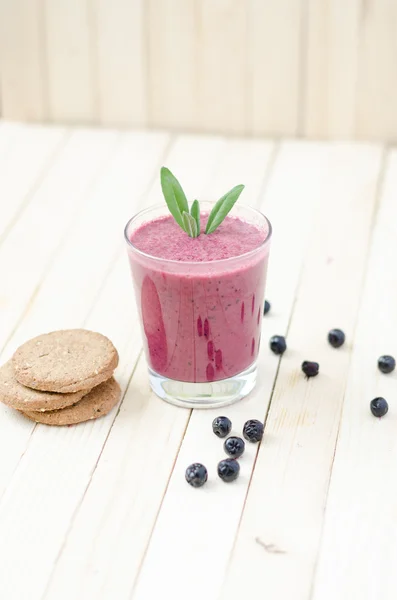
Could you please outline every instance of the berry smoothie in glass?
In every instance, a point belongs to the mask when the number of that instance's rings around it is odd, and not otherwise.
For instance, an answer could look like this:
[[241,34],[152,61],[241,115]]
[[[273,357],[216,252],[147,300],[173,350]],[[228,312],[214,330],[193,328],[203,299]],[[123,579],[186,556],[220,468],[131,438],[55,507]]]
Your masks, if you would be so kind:
[[166,203],[140,212],[127,223],[125,234],[131,269],[140,318],[151,387],[158,396],[179,406],[194,407],[211,407],[229,404],[244,397],[254,388],[256,381],[256,362],[260,343],[265,285],[272,226],[263,214],[247,206],[235,204],[244,187],[238,185],[216,202],[193,202],[190,208],[180,184],[167,168],[161,170],[161,181]]

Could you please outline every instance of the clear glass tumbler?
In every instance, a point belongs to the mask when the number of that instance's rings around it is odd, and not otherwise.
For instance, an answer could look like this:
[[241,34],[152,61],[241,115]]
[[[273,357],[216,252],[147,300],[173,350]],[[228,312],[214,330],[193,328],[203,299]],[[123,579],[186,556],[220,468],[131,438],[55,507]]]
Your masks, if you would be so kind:
[[[266,235],[261,245],[249,252],[236,257],[205,262],[182,262],[151,256],[137,249],[131,241],[132,233],[144,223],[169,214],[166,204],[141,211],[128,222],[125,229],[125,236],[139,313],[151,387],[159,397],[179,406],[200,408],[222,406],[233,403],[249,394],[255,386],[257,370],[256,362],[260,343],[266,278],[271,232],[271,224],[261,212],[243,205],[234,205],[233,215],[263,230]],[[210,202],[201,202],[201,210],[209,213],[214,204]]]

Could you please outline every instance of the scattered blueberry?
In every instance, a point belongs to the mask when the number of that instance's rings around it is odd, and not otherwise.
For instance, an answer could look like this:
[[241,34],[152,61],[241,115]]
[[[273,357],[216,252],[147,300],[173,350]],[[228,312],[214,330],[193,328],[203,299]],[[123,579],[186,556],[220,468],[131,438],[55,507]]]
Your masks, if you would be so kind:
[[232,458],[226,458],[228,459],[221,460],[218,464],[217,468],[219,477],[225,482],[229,482],[233,481],[237,478],[239,474],[240,468],[238,461]]
[[318,375],[319,371],[319,363],[310,361],[303,361],[301,367],[304,374],[309,378]]
[[331,346],[335,348],[339,348],[340,347],[344,344],[345,340],[345,335],[343,331],[339,329],[333,329],[329,331],[328,336],[328,340]]
[[224,443],[224,449],[226,453],[230,456],[234,458],[238,458],[244,453],[245,447],[245,443],[243,439],[238,437],[232,436],[227,439]]
[[224,416],[219,416],[213,420],[212,424],[213,432],[220,438],[224,438],[230,433],[232,426],[230,419]]
[[373,399],[370,404],[370,408],[372,413],[375,417],[383,417],[388,411],[388,404],[386,400],[382,397],[378,397],[374,399]]
[[197,488],[203,486],[207,480],[208,476],[207,470],[205,466],[200,463],[193,463],[186,469],[185,476],[187,482],[192,486]]
[[243,435],[246,440],[255,443],[261,441],[262,437],[263,437],[264,427],[263,423],[254,419],[246,421],[243,428]]
[[269,312],[271,308],[271,304],[266,300],[265,299],[264,308],[264,313],[262,314],[266,315]]
[[382,355],[378,360],[378,367],[381,372],[385,374],[391,373],[395,368],[396,364],[395,358],[389,355]]
[[285,352],[287,347],[285,338],[282,336],[274,335],[276,336],[271,337],[269,344],[271,349],[273,353],[277,355],[281,355]]

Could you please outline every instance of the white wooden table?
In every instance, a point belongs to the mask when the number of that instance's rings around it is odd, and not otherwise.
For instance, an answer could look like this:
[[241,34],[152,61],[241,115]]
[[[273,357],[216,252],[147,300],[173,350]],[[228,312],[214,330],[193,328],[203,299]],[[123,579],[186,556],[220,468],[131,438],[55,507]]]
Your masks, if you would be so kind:
[[[397,354],[397,151],[369,144],[281,142],[169,135],[163,132],[121,132],[27,126],[0,122],[0,327],[1,363],[10,357],[17,346],[31,336],[54,329],[85,327],[103,332],[115,342],[121,358],[117,375],[124,391],[121,406],[105,418],[75,427],[53,428],[34,424],[5,406],[0,406],[0,600],[150,600],[157,597],[179,600],[217,600],[253,598],[272,600],[395,600],[397,591],[397,375],[382,376],[375,367],[379,354]],[[281,361],[262,343],[259,386],[249,399],[221,411],[231,418],[237,433],[249,417],[267,421],[262,445],[249,445],[241,462],[241,477],[228,486],[216,477],[216,464],[223,456],[222,443],[212,434],[211,421],[220,411],[179,410],[150,394],[122,233],[125,222],[138,208],[160,200],[159,167],[164,163],[179,176],[189,196],[218,196],[237,182],[246,182],[245,201],[262,208],[273,222],[274,230],[267,294],[273,308],[263,321],[263,340],[275,334],[286,334],[289,347]],[[193,461],[202,461],[209,469],[209,483],[197,491],[184,481],[185,467]],[[371,416],[368,402],[379,394],[389,399],[390,411],[381,421]],[[344,329],[348,341],[341,350],[333,350],[325,339],[332,326]],[[303,359],[318,360],[322,373],[307,382],[299,369]]]

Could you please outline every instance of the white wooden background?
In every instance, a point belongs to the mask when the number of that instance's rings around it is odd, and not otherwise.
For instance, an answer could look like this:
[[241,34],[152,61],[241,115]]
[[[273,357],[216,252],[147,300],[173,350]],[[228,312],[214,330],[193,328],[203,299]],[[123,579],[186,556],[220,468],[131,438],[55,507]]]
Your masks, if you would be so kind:
[[313,138],[353,138],[387,140],[397,140],[397,1],[390,0],[0,0],[0,97],[3,117],[18,120],[114,125],[152,126],[196,131],[297,136]]
[[[381,353],[397,354],[397,284],[395,262],[397,251],[397,152],[378,145],[350,143],[281,142],[202,136],[37,127],[0,122],[0,362],[7,360],[17,346],[30,336],[52,329],[83,326],[107,333],[121,352],[117,375],[123,390],[123,403],[104,419],[70,428],[52,428],[35,424],[0,404],[0,600],[151,600],[158,597],[182,600],[236,600],[259,597],[271,600],[395,600],[397,585],[397,437],[396,374],[385,376],[377,372],[376,361]],[[266,211],[275,228],[266,294],[273,306],[263,323],[263,341],[275,333],[287,335],[288,350],[280,361],[263,343],[259,356],[259,385],[250,398],[225,410],[238,433],[248,417],[266,420],[265,435],[261,446],[249,445],[241,462],[241,477],[231,485],[222,484],[214,470],[223,454],[220,441],[211,432],[211,421],[218,411],[182,410],[156,399],[149,390],[122,232],[125,221],[139,207],[159,200],[159,165],[166,164],[178,173],[190,197],[212,193],[217,197],[235,181],[246,182],[245,201]],[[210,481],[200,490],[191,489],[183,479],[186,466],[197,459],[208,465]],[[387,416],[379,421],[370,415],[369,400],[384,394],[391,405]],[[326,340],[327,330],[336,326],[345,329],[348,343],[339,350],[331,349]],[[322,373],[307,382],[299,369],[303,359],[319,360]]]

